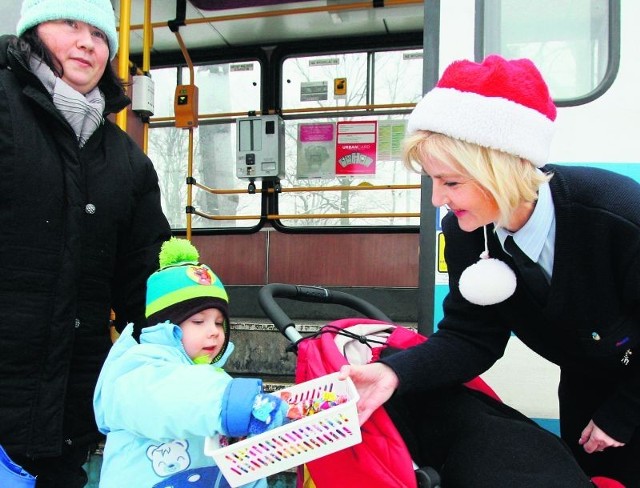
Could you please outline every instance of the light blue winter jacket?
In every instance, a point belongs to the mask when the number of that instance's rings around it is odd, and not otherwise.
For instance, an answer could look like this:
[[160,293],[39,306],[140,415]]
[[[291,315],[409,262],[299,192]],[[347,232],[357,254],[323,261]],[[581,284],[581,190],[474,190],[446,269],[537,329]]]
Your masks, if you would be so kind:
[[[166,322],[142,330],[139,344],[132,336],[133,326],[129,324],[111,349],[100,374],[94,395],[94,410],[98,427],[107,437],[100,479],[100,488],[202,488],[221,488],[229,486],[210,456],[204,456],[204,440],[207,435],[220,439],[222,435],[238,437],[247,434],[254,396],[261,391],[262,383],[259,379],[232,378],[221,369],[234,348],[231,343],[222,359],[214,365],[197,365],[188,357],[181,343],[181,329],[176,325]],[[244,486],[259,488],[267,487],[265,479]]]

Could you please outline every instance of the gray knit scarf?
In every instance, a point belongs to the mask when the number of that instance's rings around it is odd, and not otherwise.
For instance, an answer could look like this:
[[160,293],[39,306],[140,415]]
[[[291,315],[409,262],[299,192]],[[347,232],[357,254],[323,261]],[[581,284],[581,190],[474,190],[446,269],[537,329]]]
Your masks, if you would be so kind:
[[77,136],[79,147],[83,147],[88,139],[103,121],[103,115],[105,107],[105,101],[104,96],[97,86],[85,95],[80,93],[54,74],[52,70],[38,57],[33,56],[30,61],[30,66],[33,72],[40,80],[52,96],[54,104],[71,126]]

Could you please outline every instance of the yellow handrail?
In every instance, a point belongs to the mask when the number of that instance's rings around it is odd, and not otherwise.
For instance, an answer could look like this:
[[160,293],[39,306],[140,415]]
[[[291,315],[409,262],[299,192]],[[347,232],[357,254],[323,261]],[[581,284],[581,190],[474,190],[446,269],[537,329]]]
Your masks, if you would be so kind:
[[[257,12],[238,14],[232,14],[192,19],[185,19],[185,25],[241,20],[280,16],[324,12],[332,13],[336,12],[359,9],[364,10],[375,8],[372,1],[363,2],[343,3],[323,6],[273,10],[268,10]],[[384,7],[391,7],[409,5],[423,4],[425,0],[385,0]],[[152,24],[152,28],[161,27],[167,27],[166,22],[157,22]],[[143,27],[137,24],[129,26],[131,30],[138,30]]]
[[[304,219],[332,219],[355,218],[359,219],[366,218],[410,217],[420,217],[420,212],[401,212],[397,213],[339,213],[317,214],[270,214],[266,215],[266,220]],[[249,220],[257,220],[263,217],[260,215],[216,215],[210,214],[196,210],[193,210],[194,214],[211,220],[218,221]]]
[[[142,71],[145,76],[150,72],[150,52],[153,41],[153,31],[151,27],[151,0],[144,0],[144,12],[143,35],[143,50]],[[143,136],[142,147],[145,154],[148,153],[149,135],[149,121],[147,117],[143,122]]]
[[[281,188],[278,192],[284,193],[293,192],[312,192],[335,191],[359,191],[384,190],[421,189],[421,184],[390,184],[388,185],[360,185],[356,186],[342,185],[323,186],[313,187],[299,187]],[[212,194],[219,195],[239,194],[250,193],[247,189],[216,189],[209,187],[195,181],[193,185]],[[266,188],[266,193],[274,193],[277,191],[274,188]],[[262,189],[257,188],[254,193],[258,194],[261,193]]]
[[[402,212],[398,213],[343,213],[321,214],[272,214],[266,215],[267,220],[294,219],[308,219],[377,218],[400,217],[420,217],[420,212]],[[289,192],[312,192],[335,191],[360,191],[383,190],[416,189],[420,189],[422,185],[416,184],[404,184],[400,185],[373,185],[351,186],[340,185],[321,187],[305,187],[281,188],[278,192],[286,193]],[[257,220],[263,217],[260,215],[216,215],[210,214],[194,209],[193,214],[215,221]],[[248,189],[214,189],[196,182],[193,185],[210,193],[218,195],[224,195],[249,193]],[[274,188],[266,188],[266,192],[271,193],[277,192]],[[254,194],[259,195],[262,191],[257,188]]]
[[[194,69],[192,61],[183,39],[178,30],[174,31],[174,32],[188,67],[190,76],[190,85],[194,86],[195,82]],[[194,127],[188,127],[187,129],[189,134],[188,139],[188,181],[191,181],[193,173],[194,132]],[[186,238],[191,241],[192,229],[192,214],[187,212],[187,219]],[[188,182],[187,197],[187,208],[191,209],[193,200],[192,189],[192,185]]]
[[[367,111],[371,111],[387,109],[403,109],[410,110],[415,107],[416,103],[397,103],[395,104],[374,104],[333,107],[320,107],[308,108],[286,109],[282,110],[282,115],[300,113],[318,113],[352,111],[360,110]],[[247,111],[241,112],[231,112],[221,113],[199,114],[199,120],[206,119],[222,119],[243,117],[247,117]],[[154,117],[150,119],[150,123],[160,123],[173,122],[175,117],[165,116],[167,117]],[[260,114],[260,111],[256,111],[256,114]]]
[[[131,0],[122,0],[120,6],[119,44],[118,61],[118,76],[125,81],[129,79],[129,72],[130,34],[131,4]],[[116,124],[125,132],[127,128],[127,109],[126,107],[116,114]]]

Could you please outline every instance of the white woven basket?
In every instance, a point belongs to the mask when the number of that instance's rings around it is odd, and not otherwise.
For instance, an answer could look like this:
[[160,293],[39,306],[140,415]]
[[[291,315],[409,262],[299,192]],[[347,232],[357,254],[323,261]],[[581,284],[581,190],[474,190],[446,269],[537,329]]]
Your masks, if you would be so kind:
[[236,487],[294,467],[360,443],[362,439],[358,420],[356,404],[359,397],[351,379],[338,380],[338,373],[334,373],[275,392],[276,396],[286,392],[290,392],[290,403],[295,404],[304,401],[310,402],[321,397],[326,390],[347,398],[346,402],[295,421],[253,437],[248,438],[223,448],[216,448],[216,442],[211,438],[206,438],[204,452],[212,457],[231,486]]

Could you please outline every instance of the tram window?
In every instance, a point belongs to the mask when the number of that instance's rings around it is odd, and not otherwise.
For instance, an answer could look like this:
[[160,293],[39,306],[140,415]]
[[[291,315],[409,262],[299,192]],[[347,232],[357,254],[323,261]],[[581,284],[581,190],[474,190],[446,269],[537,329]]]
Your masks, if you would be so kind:
[[[211,219],[192,214],[192,228],[243,228],[255,226],[259,221],[261,199],[246,194],[246,182],[235,177],[235,124],[219,119],[226,114],[247,112],[261,106],[260,90],[261,66],[257,61],[240,62],[194,66],[194,82],[198,88],[198,101],[199,125],[194,131],[193,156],[193,176],[198,183],[215,190],[225,190],[225,193],[212,193],[199,188],[192,191],[193,205],[199,212],[215,217]],[[174,127],[173,122],[153,121],[163,117],[170,118],[174,116],[174,94],[179,79],[181,84],[190,84],[189,71],[186,67],[156,68],[151,73],[155,85],[154,114],[150,125],[148,151],[158,173],[161,187],[162,204],[172,228],[186,228],[186,218],[187,187],[185,183],[188,167],[188,131]]]
[[[301,109],[354,106],[382,104],[416,103],[422,95],[422,50],[398,50],[390,51],[326,54],[301,57],[291,57],[284,60],[283,64],[282,111]],[[340,79],[346,80],[346,94],[341,94],[334,89],[334,82]]]
[[[255,61],[241,62],[194,66],[194,83],[198,87],[199,97],[198,111],[201,117],[210,114],[239,113],[247,112],[261,106],[261,67],[259,62]],[[189,71],[186,67],[173,67],[169,68],[160,68],[151,70],[151,75],[155,85],[154,96],[154,117],[174,117],[174,99],[175,89],[180,79],[180,84],[190,84]]]
[[[214,217],[208,218],[192,214],[192,228],[243,228],[255,226],[259,221],[261,198],[246,193],[247,183],[235,177],[235,123],[202,123],[194,131],[193,176],[198,183],[215,190],[224,190],[224,192],[212,193],[200,188],[194,189],[192,196],[192,205],[200,212]],[[185,182],[187,176],[188,146],[188,130],[172,127],[157,127],[149,131],[148,153],[153,162],[159,177],[163,208],[172,228],[186,228],[186,219],[185,207],[187,200],[187,186]]]
[[609,0],[541,0],[533,2],[529,0],[484,1],[484,54],[499,53],[506,57],[515,58],[527,57],[532,59],[542,72],[550,87],[554,100],[574,101],[576,105],[599,88],[605,79],[609,65],[612,61],[609,57],[611,43]]
[[[422,97],[422,50],[406,49],[291,57],[284,60],[281,92],[286,131],[285,146],[286,175],[283,185],[297,190],[278,194],[278,213],[288,216],[280,221],[281,225],[292,228],[337,227],[418,226],[420,204],[420,176],[407,170],[401,161],[400,144],[403,138],[406,118],[410,108],[405,105],[416,103]],[[347,145],[340,143],[339,127],[368,122],[374,132],[375,146],[371,154],[356,144],[345,153],[344,165],[338,151]],[[362,174],[351,171],[349,158],[359,158],[369,164]],[[337,91],[336,80],[345,80],[347,93]],[[354,112],[342,111],[342,107],[363,108]],[[333,140],[321,135],[333,129]],[[313,130],[318,137],[304,135]],[[316,112],[312,119],[306,114]]]
[[[416,226],[420,223],[417,215],[420,210],[420,176],[404,167],[400,155],[400,145],[405,129],[405,117],[401,115],[388,116],[329,119],[323,118],[285,121],[286,132],[285,145],[286,174],[283,186],[298,189],[293,192],[284,192],[278,195],[279,213],[290,216],[280,221],[283,226],[295,228],[324,227],[345,227]],[[375,160],[371,161],[371,174],[348,174],[348,165],[341,165],[335,146],[340,137],[334,132],[334,141],[310,141],[304,134],[304,129],[335,127],[339,123],[354,122],[377,122],[377,151]],[[335,174],[341,169],[347,169],[344,174]],[[390,189],[375,189],[386,186]],[[329,187],[338,189],[328,191]]]
[[[293,57],[285,59],[283,65],[282,110],[315,107],[336,107],[348,105],[367,105],[368,96],[366,83],[367,75],[367,53],[355,53],[327,54],[305,57]],[[347,83],[347,96],[334,97],[334,80],[338,78],[344,78]]]
[[423,86],[422,74],[423,66],[423,50],[388,51],[375,53],[374,101],[379,104],[394,103],[416,103],[422,98]]

